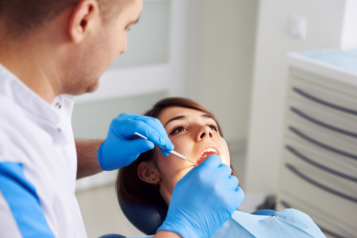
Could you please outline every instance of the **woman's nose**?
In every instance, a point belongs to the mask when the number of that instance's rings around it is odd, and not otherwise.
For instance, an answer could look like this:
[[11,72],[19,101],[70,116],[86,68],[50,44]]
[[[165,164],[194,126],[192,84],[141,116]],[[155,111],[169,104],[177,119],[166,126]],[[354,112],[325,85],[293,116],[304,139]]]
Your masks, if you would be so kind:
[[213,132],[212,134],[211,129],[206,126],[204,127],[206,128],[204,128],[198,132],[197,137],[196,135],[196,140],[199,141],[205,139],[207,137],[212,138],[213,136]]

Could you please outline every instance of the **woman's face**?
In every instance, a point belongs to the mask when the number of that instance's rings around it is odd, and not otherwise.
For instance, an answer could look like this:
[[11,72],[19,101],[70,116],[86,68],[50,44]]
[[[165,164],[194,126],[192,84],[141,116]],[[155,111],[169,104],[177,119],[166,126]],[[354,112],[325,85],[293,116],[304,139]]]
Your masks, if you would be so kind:
[[[230,157],[226,141],[220,136],[216,122],[204,112],[186,108],[178,107],[169,107],[162,111],[158,117],[165,129],[175,147],[174,150],[185,156],[191,160],[196,162],[198,165],[210,155],[214,153],[220,155],[223,164],[230,166]],[[157,157],[157,165],[159,176],[161,180],[160,185],[160,192],[167,204],[169,204],[173,190],[177,182],[187,174],[195,165],[176,156],[171,154],[169,157],[165,157],[160,151],[160,148],[155,147],[155,153]]]

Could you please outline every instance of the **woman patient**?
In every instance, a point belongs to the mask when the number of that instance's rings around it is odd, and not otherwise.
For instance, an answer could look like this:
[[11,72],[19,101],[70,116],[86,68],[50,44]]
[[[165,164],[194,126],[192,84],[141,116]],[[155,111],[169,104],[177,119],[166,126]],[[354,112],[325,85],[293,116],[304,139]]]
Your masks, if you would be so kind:
[[[212,154],[217,154],[222,158],[222,163],[231,166],[233,175],[235,173],[231,165],[229,152],[227,144],[223,136],[221,128],[215,116],[204,106],[194,101],[184,98],[166,98],[155,104],[145,115],[159,119],[163,125],[170,139],[174,145],[176,151],[199,164]],[[153,150],[143,153],[130,165],[121,169],[118,174],[117,180],[118,194],[126,203],[134,202],[158,205],[164,207],[168,207],[176,183],[186,175],[195,165],[187,161],[181,159],[171,154],[167,158],[160,152],[160,148],[156,147]],[[320,237],[325,237],[320,230],[307,215],[293,209],[285,209],[273,216],[267,217],[253,215],[237,211],[232,216],[235,222],[231,221],[224,225],[213,237]],[[287,222],[283,220],[289,218]],[[284,222],[285,226],[280,223]]]

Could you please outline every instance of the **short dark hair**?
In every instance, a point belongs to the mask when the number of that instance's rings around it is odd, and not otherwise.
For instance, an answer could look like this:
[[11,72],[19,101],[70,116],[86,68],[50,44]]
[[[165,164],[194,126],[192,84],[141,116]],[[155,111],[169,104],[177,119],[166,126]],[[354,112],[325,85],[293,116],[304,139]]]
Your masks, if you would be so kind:
[[[74,6],[83,0],[0,0],[0,19],[4,20],[6,28],[6,33],[15,36],[19,36],[25,33],[35,29],[42,25],[42,24],[51,20],[57,16],[62,12],[68,8]],[[97,0],[101,11],[103,15],[110,15],[109,11],[113,9],[113,5],[118,4],[123,0]]]
[[[168,207],[167,206],[159,191],[159,186],[150,184],[143,181],[137,176],[137,169],[140,163],[144,161],[153,161],[155,156],[154,150],[150,150],[144,153],[143,153],[130,165],[120,169],[117,176],[116,185],[118,195],[127,204],[131,205],[131,202],[152,204],[164,207]],[[205,107],[199,103],[187,98],[177,97],[169,97],[158,102],[149,110],[143,115],[157,118],[163,110],[169,107],[180,107],[192,109],[203,112],[209,115],[217,124],[219,134],[223,137],[222,130],[215,116]],[[236,175],[236,174],[232,166],[232,175]]]

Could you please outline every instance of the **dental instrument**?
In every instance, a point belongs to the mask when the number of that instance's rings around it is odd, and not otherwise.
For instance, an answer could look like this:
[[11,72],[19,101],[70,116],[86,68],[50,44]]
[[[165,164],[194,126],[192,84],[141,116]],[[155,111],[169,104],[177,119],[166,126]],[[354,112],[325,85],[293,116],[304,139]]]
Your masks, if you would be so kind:
[[[180,158],[184,160],[186,160],[194,164],[195,164],[196,167],[197,165],[198,164],[193,161],[189,159],[177,152],[173,150],[172,151],[168,151],[164,148],[160,146],[158,146],[162,149],[174,155],[175,155]],[[134,132],[134,134],[144,139],[148,140],[148,138],[140,134],[141,133]]]

